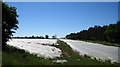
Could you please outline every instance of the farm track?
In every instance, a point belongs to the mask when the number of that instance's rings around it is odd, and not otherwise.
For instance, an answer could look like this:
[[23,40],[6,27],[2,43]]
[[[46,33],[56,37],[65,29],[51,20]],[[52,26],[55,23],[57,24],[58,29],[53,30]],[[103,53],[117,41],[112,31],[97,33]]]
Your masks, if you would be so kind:
[[[94,64],[92,65],[97,64],[99,64],[97,65],[102,64],[112,64],[108,62],[103,63],[105,62],[96,61],[98,60],[93,60],[90,58],[89,57],[80,55],[80,54],[72,49],[66,42],[59,40],[56,42],[60,45],[56,45],[54,46],[62,50],[62,53],[65,60],[67,60],[68,63],[65,64],[78,64],[76,65],[85,64]],[[89,61],[89,62],[88,63],[88,61]]]
[[72,56],[68,55],[68,53],[61,49],[62,51],[62,52],[66,58],[70,58]]
[[76,55],[80,57],[81,58],[85,58],[83,56],[78,54],[78,53],[71,49],[71,52]]
[[71,58],[71,61],[74,57],[78,57],[77,58],[73,60],[76,60],[84,57],[78,54],[78,53],[73,50],[71,50],[73,49],[64,42],[59,40],[58,41],[59,45],[58,49],[59,48],[62,50],[63,54],[66,58],[66,59],[70,60]]

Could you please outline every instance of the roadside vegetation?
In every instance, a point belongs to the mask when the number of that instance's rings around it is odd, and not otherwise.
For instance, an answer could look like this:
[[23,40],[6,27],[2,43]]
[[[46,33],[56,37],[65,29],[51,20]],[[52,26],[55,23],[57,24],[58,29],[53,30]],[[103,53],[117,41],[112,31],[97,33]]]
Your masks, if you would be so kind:
[[[2,66],[11,65],[87,65],[85,64],[90,65],[97,65],[95,64],[99,65],[104,64],[108,65],[112,65],[113,64],[109,63],[100,62],[96,60],[92,60],[87,58],[87,57],[85,58],[81,57],[74,53],[68,50],[72,50],[68,48],[70,47],[66,47],[62,48],[60,47],[64,47],[62,46],[59,47],[62,49],[67,53],[65,54],[65,53],[61,55],[61,58],[53,58],[55,59],[41,57],[37,57],[37,55],[28,53],[29,52],[25,52],[25,50],[18,49],[14,47],[10,46],[7,45],[5,50],[3,51],[2,56],[3,56],[2,59]],[[58,59],[60,60],[63,59],[68,61],[64,63],[57,63],[52,61],[55,60]],[[60,42],[61,44],[62,45],[68,46],[63,42]],[[66,54],[67,54],[71,57],[68,57]]]
[[[100,60],[95,59],[97,58],[91,59],[91,57],[87,55],[81,56],[83,55],[79,55],[79,52],[73,51],[71,47],[66,43],[62,41],[58,41],[58,44],[60,45],[51,45],[61,49],[62,51],[61,57],[57,57],[52,59],[50,58],[39,57],[35,54],[30,54],[30,53],[25,51],[25,50],[20,49],[7,45],[5,50],[2,51],[2,66],[10,65],[8,66],[15,65],[20,65],[18,66],[24,65],[22,66],[29,65],[112,65],[117,66],[120,64],[114,63],[110,63],[112,62],[108,60],[104,62]],[[55,60],[66,60],[67,62],[62,63],[52,62]]]
[[69,45],[66,45],[68,44],[64,42],[59,40],[58,43],[60,45],[56,45],[54,46],[61,49],[63,53],[63,57],[65,58],[62,58],[67,60],[67,63],[61,64],[64,65],[117,65],[115,64],[111,64],[111,62],[109,60],[105,62],[104,62],[97,60],[95,59],[97,58],[91,59],[91,57],[86,55],[85,56],[79,55],[79,53],[73,50],[72,49]]
[[26,50],[18,49],[17,48],[7,45],[5,50],[2,51],[2,63],[3,67],[5,65],[49,65],[53,64],[52,59],[48,58],[41,57],[37,57],[37,55],[31,54],[27,52],[24,51]]

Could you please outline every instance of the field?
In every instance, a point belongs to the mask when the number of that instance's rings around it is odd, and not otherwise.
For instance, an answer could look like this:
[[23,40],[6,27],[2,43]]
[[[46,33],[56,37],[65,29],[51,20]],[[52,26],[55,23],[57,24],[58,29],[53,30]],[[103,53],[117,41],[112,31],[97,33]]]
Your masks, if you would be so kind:
[[[94,54],[92,59],[90,55],[89,57],[89,53],[87,54],[80,53],[80,50],[75,51],[75,48],[68,43],[68,42],[64,40],[48,39],[14,39],[11,41],[7,43],[11,46],[7,46],[7,50],[5,51],[3,51],[3,65],[116,65],[116,63],[111,63],[111,61],[109,60],[104,61],[104,62],[99,59],[95,58],[95,56]],[[115,58],[114,60],[116,60]]]
[[33,54],[37,54],[39,56],[50,57],[51,58],[56,57],[60,57],[61,52],[60,49],[59,49],[55,47],[49,45],[58,45],[57,42],[57,40],[55,40],[49,39],[51,40],[47,39],[14,39],[9,42],[7,43],[10,45],[16,47],[20,49],[24,49],[24,50]]
[[92,57],[95,57],[96,59],[100,59],[104,61],[106,60],[110,60],[112,62],[119,62],[118,58],[119,56],[118,55],[118,51],[119,47],[109,46],[104,45],[100,44],[87,42],[81,41],[70,40],[62,39],[62,41],[66,42],[66,43],[72,47],[72,48],[78,52],[80,53],[78,54],[85,55],[86,54]]

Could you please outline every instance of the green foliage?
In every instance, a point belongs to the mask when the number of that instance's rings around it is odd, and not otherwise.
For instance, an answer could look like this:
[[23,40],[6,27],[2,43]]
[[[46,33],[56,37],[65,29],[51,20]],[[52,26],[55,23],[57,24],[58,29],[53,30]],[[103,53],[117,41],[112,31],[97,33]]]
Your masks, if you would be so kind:
[[111,24],[107,26],[102,26],[104,27],[98,26],[91,27],[87,30],[83,30],[81,31],[76,33],[72,33],[66,36],[67,39],[83,40],[86,40],[99,41],[111,42],[116,43],[120,43],[120,21],[118,21],[117,24]]
[[[115,41],[116,33],[117,32],[116,29],[116,24],[110,24],[107,28],[105,32],[109,41],[110,42],[114,42]],[[113,37],[113,35],[114,35],[114,36]]]
[[13,32],[14,33],[15,33],[14,30],[17,30],[18,26],[17,27],[18,22],[17,18],[18,16],[16,10],[16,8],[15,7],[11,7],[4,3],[2,3],[2,46],[4,50],[7,40],[8,41],[11,37]]
[[105,33],[107,36],[107,38],[109,42],[120,43],[120,21],[118,21],[117,24],[110,24],[107,28],[105,32]]
[[[75,54],[70,51],[72,49],[64,42],[60,41],[59,44],[62,46],[55,46],[57,47],[64,50],[64,51],[70,55],[70,58],[66,58],[65,55],[62,54],[62,57],[58,58],[50,59],[51,58],[46,58],[46,59],[42,57],[36,57],[38,56],[34,54],[34,55],[29,53],[24,50],[18,49],[14,47],[10,46],[7,45],[5,50],[2,52],[2,64],[3,66],[8,65],[114,65],[116,64],[112,64],[108,62],[101,62],[97,60],[92,59],[88,58],[90,57],[86,55],[87,57],[82,58]],[[68,61],[65,63],[59,63],[53,62],[53,60],[57,60],[58,59],[65,59]],[[62,47],[65,46],[67,47]]]
[[34,55],[29,53],[24,50],[18,49],[14,47],[10,46],[7,45],[6,48],[2,53],[2,63],[3,67],[5,65],[48,65],[55,64],[51,61],[53,60],[51,59],[46,58],[46,59],[42,57],[37,57],[37,55]]
[[64,54],[63,53],[64,58],[62,58],[67,60],[67,63],[60,64],[63,65],[115,65],[108,62],[103,62],[93,59],[91,59],[91,57],[87,55],[83,56],[85,57],[80,56],[78,52],[74,51],[76,52],[73,52],[71,47],[68,45],[66,45],[68,44],[62,41],[58,41],[58,44],[60,45],[55,45],[55,47],[59,48],[63,51],[67,53],[70,57],[68,57]]
[[105,31],[107,26],[99,27],[101,26],[93,26],[95,27],[91,27],[87,30],[84,30],[77,33],[71,33],[71,34],[66,36],[66,38],[70,39],[74,39],[87,40],[106,40],[106,36],[104,35],[104,31]]
[[49,36],[47,35],[45,35],[45,39],[49,39]]

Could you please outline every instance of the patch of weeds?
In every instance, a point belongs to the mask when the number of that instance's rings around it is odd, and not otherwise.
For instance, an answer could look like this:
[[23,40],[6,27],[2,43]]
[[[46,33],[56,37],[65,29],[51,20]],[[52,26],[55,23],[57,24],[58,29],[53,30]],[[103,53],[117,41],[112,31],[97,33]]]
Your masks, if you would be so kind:
[[76,50],[72,50],[74,51],[78,54],[80,54],[80,52]]
[[60,56],[60,59],[65,59],[64,55],[62,53]]
[[85,54],[84,57],[88,58],[92,58],[91,57]]
[[111,60],[105,60],[105,62],[111,63]]

